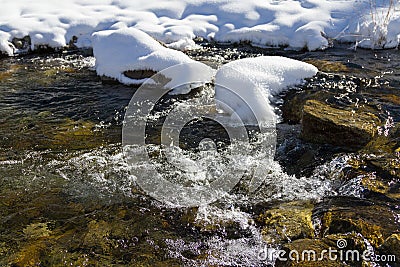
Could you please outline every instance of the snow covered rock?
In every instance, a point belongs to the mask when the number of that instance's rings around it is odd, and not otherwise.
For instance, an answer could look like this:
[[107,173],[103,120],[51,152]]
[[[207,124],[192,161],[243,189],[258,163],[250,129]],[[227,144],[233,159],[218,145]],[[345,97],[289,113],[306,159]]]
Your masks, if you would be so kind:
[[276,118],[272,107],[270,103],[270,97],[280,93],[289,87],[301,83],[304,78],[312,77],[317,73],[318,69],[310,64],[288,58],[276,56],[261,56],[263,57],[241,59],[229,63],[222,66],[217,72],[215,80],[216,86],[216,94],[217,104],[219,108],[233,115],[233,110],[246,124],[255,125],[262,123],[272,123]]
[[[204,75],[211,78],[213,71],[208,67],[201,63],[196,62],[181,52],[167,48],[162,45],[146,33],[134,28],[123,28],[125,29],[101,31],[93,34],[93,50],[96,61],[95,67],[98,75],[113,78],[124,84],[140,84],[144,82],[153,74],[171,67],[184,63],[194,65],[204,71]],[[190,78],[189,74],[183,72],[179,73],[172,71],[164,71],[163,73],[171,76],[167,78],[175,78],[174,84],[169,84],[170,88],[185,82],[181,79],[177,81],[178,76],[182,76],[185,78]],[[179,70],[179,67],[174,68]]]

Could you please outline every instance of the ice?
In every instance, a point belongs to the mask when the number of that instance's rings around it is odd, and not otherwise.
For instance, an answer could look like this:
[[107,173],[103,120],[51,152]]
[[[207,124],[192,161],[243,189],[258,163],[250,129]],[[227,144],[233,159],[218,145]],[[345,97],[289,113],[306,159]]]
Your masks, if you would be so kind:
[[40,44],[56,48],[65,46],[77,36],[76,47],[93,47],[91,34],[106,30],[115,30],[132,27],[142,30],[154,38],[167,44],[176,49],[187,49],[194,46],[190,40],[197,36],[220,42],[234,42],[249,41],[255,45],[268,46],[288,45],[292,49],[306,48],[310,50],[323,49],[329,45],[328,39],[335,39],[341,41],[357,42],[360,46],[370,48],[392,48],[398,46],[400,33],[398,1],[391,6],[388,0],[337,1],[333,0],[274,1],[256,0],[241,1],[237,0],[157,0],[120,0],[116,1],[104,0],[93,1],[89,0],[50,1],[44,0],[31,1],[27,0],[12,1],[0,0],[0,51],[12,55],[19,51],[11,45],[12,38],[21,38],[28,35],[31,37],[31,48],[36,49]]

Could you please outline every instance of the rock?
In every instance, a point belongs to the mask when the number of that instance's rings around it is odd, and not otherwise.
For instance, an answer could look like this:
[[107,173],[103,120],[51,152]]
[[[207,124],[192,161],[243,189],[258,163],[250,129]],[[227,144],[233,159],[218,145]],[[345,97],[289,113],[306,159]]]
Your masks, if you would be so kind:
[[257,218],[257,221],[263,226],[262,231],[262,236],[267,243],[278,243],[291,241],[302,238],[309,238],[313,237],[313,227],[311,219],[312,214],[313,204],[309,202],[292,202],[283,204],[277,208],[271,209],[266,211]]
[[[354,233],[350,233],[348,234],[340,234],[328,235],[321,239],[300,239],[290,243],[283,245],[282,249],[285,253],[287,260],[283,260],[277,259],[275,267],[285,266],[308,266],[312,267],[323,266],[330,266],[334,267],[339,266],[372,266],[366,261],[362,259],[363,252],[369,248],[362,236]],[[357,252],[351,253],[358,250],[358,255]],[[350,253],[347,251],[353,251]]]
[[398,233],[394,234],[393,234],[387,238],[384,242],[379,248],[380,255],[394,255],[397,263],[400,263],[400,234]]
[[362,152],[364,155],[363,159],[366,166],[374,171],[381,177],[387,180],[396,179],[400,179],[400,124],[396,123],[393,127],[388,130],[387,134],[382,134],[375,138],[363,148]]
[[400,151],[400,123],[393,123],[393,125],[385,130],[385,126],[381,127],[381,133],[369,143],[365,147],[362,152],[367,154],[371,153],[376,154],[395,154]]
[[333,145],[356,148],[362,147],[366,144],[376,135],[378,125],[380,125],[380,121],[378,117],[370,113],[362,112],[359,113],[335,108],[316,100],[308,100],[304,106],[302,120],[302,138],[307,141],[319,143],[328,143]]
[[26,36],[22,38],[18,38],[14,37],[12,40],[12,44],[19,50],[21,50],[18,52],[28,52],[30,50],[31,44],[31,40],[30,36]]
[[321,222],[321,229],[319,229],[319,235],[321,238],[331,234],[338,234],[353,233],[360,234],[364,237],[376,248],[382,244],[386,238],[399,229],[400,224],[396,219],[395,215],[391,208],[386,206],[381,206],[369,201],[350,197],[334,197],[326,200],[324,202],[318,203],[313,211],[313,220]]
[[129,70],[131,71],[126,71],[122,73],[129,78],[137,80],[142,79],[149,78],[158,73],[152,70]]
[[306,101],[312,97],[313,98],[314,98],[314,94],[305,92],[289,91],[284,98],[284,102],[282,108],[281,106],[283,120],[288,123],[291,124],[296,124],[300,123],[301,120],[303,107]]
[[[336,261],[329,260],[328,254],[321,256],[323,250],[329,251],[329,245],[322,240],[314,239],[300,239],[287,244],[283,246],[282,250],[285,251],[285,255],[281,258],[285,258],[288,260],[283,260],[277,259],[275,266],[278,267],[290,267],[294,266],[315,267],[323,266],[332,267],[346,266],[346,264]],[[295,251],[298,252],[298,257],[299,261],[297,261],[297,254],[296,256]],[[290,256],[292,259],[296,259],[291,261]],[[315,252],[315,254],[312,253]]]
[[49,236],[51,232],[48,228],[48,227],[47,223],[35,223],[28,225],[24,230],[23,228],[23,232],[26,238],[31,239],[38,239],[42,237],[47,237]]
[[[355,183],[356,185],[361,187],[362,195],[363,197],[374,201],[395,202],[400,200],[400,184],[398,180],[394,177],[389,177],[389,178],[376,168],[371,165],[365,159],[361,159],[358,157],[353,158],[349,158],[347,162],[351,167],[346,167],[344,175],[339,175],[337,179],[345,183]],[[368,157],[372,155],[367,155]]]
[[371,192],[377,193],[385,195],[388,194],[389,190],[390,190],[390,186],[388,183],[381,180],[376,177],[377,176],[370,175],[366,174],[368,175],[363,175],[361,178],[361,185],[367,190]]
[[323,60],[311,59],[313,60],[307,60],[306,62],[313,65],[318,68],[319,71],[328,72],[349,72],[349,68],[347,66],[340,62],[338,62]]
[[387,94],[389,95],[385,95],[381,96],[381,100],[382,99],[386,101],[396,105],[400,105],[400,96],[392,94]]

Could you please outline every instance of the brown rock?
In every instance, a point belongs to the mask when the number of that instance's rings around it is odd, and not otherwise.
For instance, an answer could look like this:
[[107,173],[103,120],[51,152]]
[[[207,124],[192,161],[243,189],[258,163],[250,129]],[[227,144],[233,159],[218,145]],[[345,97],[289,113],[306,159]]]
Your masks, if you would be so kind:
[[316,206],[313,212],[313,218],[321,221],[320,238],[330,234],[338,234],[353,233],[360,234],[368,240],[373,246],[377,248],[383,243],[385,239],[398,230],[400,226],[395,217],[395,215],[390,207],[376,205],[372,202],[350,197],[335,197],[318,204]]
[[[333,261],[328,259],[328,254],[322,254],[323,250],[329,251],[329,245],[322,240],[316,239],[300,239],[291,243],[285,244],[282,250],[284,250],[286,255],[281,255],[284,260],[277,259],[275,266],[278,267],[316,267],[323,266],[332,267],[347,266],[347,265],[338,261]],[[298,254],[297,256],[296,251]]]
[[268,243],[272,243],[292,241],[301,238],[309,238],[313,237],[313,227],[311,219],[312,214],[313,204],[308,202],[290,202],[282,205],[276,208],[268,210],[259,216],[257,220],[263,226],[262,233],[264,240]]
[[376,135],[377,127],[380,123],[380,119],[371,113],[361,112],[354,112],[335,108],[321,102],[314,100],[308,100],[305,105],[303,110],[302,125],[302,138],[310,142],[323,143],[327,143],[335,145],[354,148],[361,147],[366,144]]
[[139,79],[149,78],[158,73],[152,70],[128,70],[130,71],[125,71],[123,74],[129,78],[138,80]]
[[319,71],[328,72],[349,72],[349,68],[347,66],[340,62],[329,61],[325,60],[320,60],[315,59],[311,60],[307,60],[306,62],[313,65],[318,68]]
[[393,234],[385,240],[385,242],[379,247],[380,255],[394,255],[397,263],[400,264],[400,234],[398,233],[394,234]]

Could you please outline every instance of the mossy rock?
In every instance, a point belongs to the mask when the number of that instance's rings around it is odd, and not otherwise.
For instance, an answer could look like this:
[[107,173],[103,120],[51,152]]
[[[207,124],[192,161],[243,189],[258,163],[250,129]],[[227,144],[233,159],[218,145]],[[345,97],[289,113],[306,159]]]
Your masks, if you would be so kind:
[[321,221],[321,227],[319,236],[324,237],[330,234],[337,234],[356,233],[360,234],[364,237],[376,248],[380,246],[388,236],[399,230],[400,224],[396,219],[394,212],[391,208],[384,206],[377,205],[370,201],[349,197],[334,197],[328,199],[323,202],[317,204],[313,212],[313,219]]
[[283,106],[281,107],[282,111],[282,116],[285,122],[292,124],[299,124],[301,121],[303,112],[303,108],[307,100],[311,100],[324,101],[332,95],[328,92],[323,90],[315,92],[314,90],[302,91],[297,91],[291,90],[285,95],[284,100]]
[[385,153],[394,154],[397,152],[400,152],[400,123],[394,123],[393,127],[389,128],[387,133],[382,133],[378,135],[365,146],[361,152],[368,153],[381,154]]
[[46,223],[35,223],[28,225],[23,231],[24,235],[29,239],[37,239],[50,236],[51,232],[48,228],[48,224]]
[[349,72],[349,68],[347,66],[340,62],[329,61],[325,60],[312,59],[310,60],[304,61],[306,62],[313,65],[318,68],[319,71],[328,72]]
[[358,112],[354,112],[336,108],[322,102],[314,100],[308,100],[304,106],[302,120],[302,130],[301,137],[307,141],[319,143],[325,143],[345,147],[359,148],[365,145],[377,134],[377,128],[380,123],[380,121],[378,117],[370,113]]
[[395,178],[400,179],[400,124],[396,123],[393,128],[390,129],[387,135],[383,134],[379,135],[366,145],[360,152],[364,154],[363,160],[365,165],[375,171],[381,177],[388,180]]
[[40,266],[42,261],[41,262],[41,258],[45,252],[45,251],[47,247],[46,243],[42,240],[38,240],[38,241],[31,243],[29,243],[22,248],[16,255],[14,260],[12,261],[12,265],[14,266],[23,267],[27,267]]
[[[320,266],[330,266],[334,267],[339,266],[374,266],[369,262],[362,258],[364,251],[368,250],[368,245],[362,236],[354,233],[349,233],[345,234],[338,234],[328,235],[321,239],[299,239],[286,244],[282,248],[285,252],[286,262],[278,259],[275,266],[305,266],[309,267]],[[332,254],[328,254],[330,250]],[[291,255],[292,259],[288,256]]]
[[12,77],[15,72],[19,70],[22,66],[20,65],[10,65],[8,69],[4,71],[0,71],[0,82],[1,82],[8,79]]
[[[316,239],[299,239],[284,245],[282,249],[286,252],[283,258],[285,258],[288,260],[277,260],[275,264],[276,267],[317,267],[322,266],[333,267],[337,267],[348,266],[340,261],[333,261],[328,259],[328,254],[324,255],[322,253],[323,249],[324,250],[328,251],[330,246],[322,240]],[[298,252],[298,257],[299,261],[297,261],[297,257],[296,253],[294,251]],[[291,260],[290,258],[295,259],[295,260]]]
[[387,181],[389,180],[382,179],[372,174],[368,174],[361,177],[361,184],[366,191],[365,194],[366,196],[374,194],[377,198],[380,195],[395,201],[400,201],[400,185],[399,181],[393,180]]
[[75,121],[70,119],[66,119],[64,123],[56,126],[49,134],[53,134],[54,135],[49,137],[52,139],[52,146],[59,147],[66,147],[70,149],[79,149],[86,148],[97,147],[103,144],[103,140],[101,134],[95,131],[95,124],[90,121]]
[[261,232],[264,239],[267,243],[278,243],[291,241],[302,238],[309,238],[313,237],[314,233],[313,225],[311,220],[312,212],[314,205],[310,202],[291,202],[283,204],[276,208],[270,209],[266,211],[257,218],[258,223],[263,227]]
[[[384,242],[379,248],[378,250],[380,255],[394,255],[395,257],[397,266],[400,266],[400,233],[395,233],[388,237]],[[391,263],[389,262],[389,264],[393,264]]]

